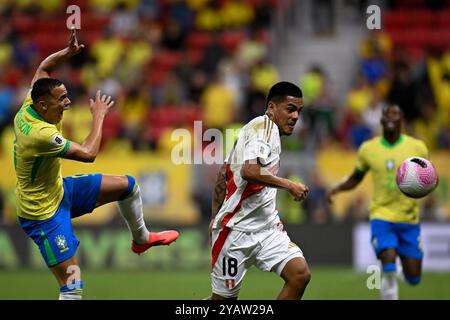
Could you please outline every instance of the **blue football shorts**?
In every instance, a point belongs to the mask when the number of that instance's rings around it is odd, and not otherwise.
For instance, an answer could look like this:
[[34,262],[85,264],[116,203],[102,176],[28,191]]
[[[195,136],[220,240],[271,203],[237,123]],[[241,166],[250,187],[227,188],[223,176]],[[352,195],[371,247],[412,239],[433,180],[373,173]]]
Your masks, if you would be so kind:
[[377,256],[378,257],[383,250],[391,248],[396,250],[397,254],[401,257],[411,258],[420,260],[423,259],[423,252],[420,237],[420,224],[397,223],[376,219],[370,220],[371,228],[371,242]]
[[63,178],[64,196],[55,214],[48,219],[44,220],[32,220],[19,217],[19,223],[25,232],[35,243],[39,248],[42,255],[48,267],[51,267],[69,259],[75,255],[79,242],[73,231],[71,223],[71,219],[90,213],[95,209],[97,199],[100,189],[102,178],[102,174],[90,174],[86,175],[79,175]]

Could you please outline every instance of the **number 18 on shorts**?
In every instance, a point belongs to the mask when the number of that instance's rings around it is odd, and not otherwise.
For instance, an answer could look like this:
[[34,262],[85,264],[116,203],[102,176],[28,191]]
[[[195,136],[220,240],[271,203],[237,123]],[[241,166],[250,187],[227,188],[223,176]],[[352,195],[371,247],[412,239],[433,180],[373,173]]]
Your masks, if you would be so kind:
[[303,254],[300,248],[292,242],[287,234],[283,229],[281,223],[277,223],[257,232],[249,233],[236,230],[232,230],[226,227],[220,230],[214,230],[212,235],[213,245],[212,259],[213,263],[211,276],[212,284],[212,292],[223,297],[229,298],[238,296],[244,276],[249,268],[254,265],[262,271],[273,271],[280,275],[287,262],[296,257],[303,258]]

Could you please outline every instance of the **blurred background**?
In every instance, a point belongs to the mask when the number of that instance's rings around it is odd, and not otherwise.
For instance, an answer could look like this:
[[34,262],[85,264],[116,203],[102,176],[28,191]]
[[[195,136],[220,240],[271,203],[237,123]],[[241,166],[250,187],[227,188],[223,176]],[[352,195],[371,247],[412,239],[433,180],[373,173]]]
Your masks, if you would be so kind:
[[[35,270],[46,270],[37,249],[17,225],[15,211],[12,121],[28,90],[31,79],[39,63],[49,54],[65,47],[68,37],[66,7],[76,4],[81,10],[81,28],[76,35],[86,48],[52,76],[63,80],[73,105],[63,118],[64,136],[81,143],[90,131],[91,117],[88,102],[98,88],[115,98],[116,104],[105,120],[101,153],[93,165],[63,160],[63,176],[94,172],[135,175],[141,187],[147,224],[153,229],[177,228],[182,232],[179,241],[169,248],[154,248],[151,254],[138,258],[129,251],[130,237],[114,203],[98,209],[93,213],[73,221],[77,235],[81,241],[79,252],[80,264],[93,275],[107,269],[113,278],[126,271],[144,272],[149,270],[173,280],[170,272],[192,278],[201,293],[184,292],[177,296],[151,296],[143,289],[116,296],[122,298],[201,298],[209,293],[210,249],[207,236],[212,189],[219,166],[206,164],[176,165],[171,161],[172,148],[180,142],[172,139],[173,129],[186,128],[199,142],[207,128],[238,129],[254,117],[264,113],[265,94],[274,83],[283,79],[298,84],[303,90],[305,107],[293,135],[282,139],[281,175],[306,183],[311,190],[308,199],[298,204],[285,192],[278,192],[278,209],[291,238],[302,248],[320,283],[329,288],[339,274],[346,274],[348,280],[325,292],[313,283],[305,298],[377,298],[377,294],[365,288],[364,272],[369,264],[377,264],[369,242],[368,207],[372,191],[371,178],[367,177],[355,191],[339,195],[332,207],[325,200],[326,190],[352,171],[356,162],[356,150],[363,141],[380,133],[379,119],[383,105],[389,101],[397,103],[405,114],[405,132],[425,141],[440,178],[439,188],[420,202],[425,256],[424,268],[435,282],[426,282],[413,291],[406,291],[406,298],[450,298],[450,289],[442,284],[450,281],[450,202],[449,198],[450,154],[450,0],[380,1],[344,0],[58,0],[1,0],[0,9],[0,298],[14,298],[14,284],[28,281]],[[381,30],[368,30],[366,9],[371,3],[381,7]],[[267,291],[249,292],[249,298],[274,298],[279,286],[267,281]],[[192,140],[192,157],[201,155],[208,141],[195,148]],[[89,298],[110,298],[107,289]],[[201,130],[194,130],[195,120],[202,121]],[[53,298],[51,289],[45,297]],[[345,286],[353,289],[341,292]]]

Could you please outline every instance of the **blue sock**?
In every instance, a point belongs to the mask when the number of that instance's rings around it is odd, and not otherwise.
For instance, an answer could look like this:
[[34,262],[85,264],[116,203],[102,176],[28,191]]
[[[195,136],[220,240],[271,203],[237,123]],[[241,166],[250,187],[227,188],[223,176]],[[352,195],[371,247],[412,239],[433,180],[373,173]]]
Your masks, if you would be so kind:
[[411,285],[415,285],[419,284],[421,280],[421,276],[420,275],[418,276],[411,276],[405,275],[405,279],[407,283],[408,282]]
[[128,183],[128,185],[127,189],[122,195],[119,199],[119,200],[123,200],[127,198],[132,192],[136,183],[134,177],[127,175]]
[[397,268],[396,269],[396,264],[394,263],[387,263],[382,266],[382,271],[385,272],[396,272]]
[[75,283],[67,285],[60,287],[60,291],[59,300],[80,300],[82,299],[83,287],[83,283],[80,279],[80,281],[76,281]]

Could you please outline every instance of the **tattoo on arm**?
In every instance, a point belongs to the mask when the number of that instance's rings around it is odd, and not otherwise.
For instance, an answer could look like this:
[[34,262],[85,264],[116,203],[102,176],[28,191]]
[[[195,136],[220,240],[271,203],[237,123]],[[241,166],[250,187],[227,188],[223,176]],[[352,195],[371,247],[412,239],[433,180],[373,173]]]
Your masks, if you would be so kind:
[[218,172],[215,185],[212,200],[212,206],[211,219],[213,219],[216,215],[224,201],[226,194],[226,164],[224,164]]

